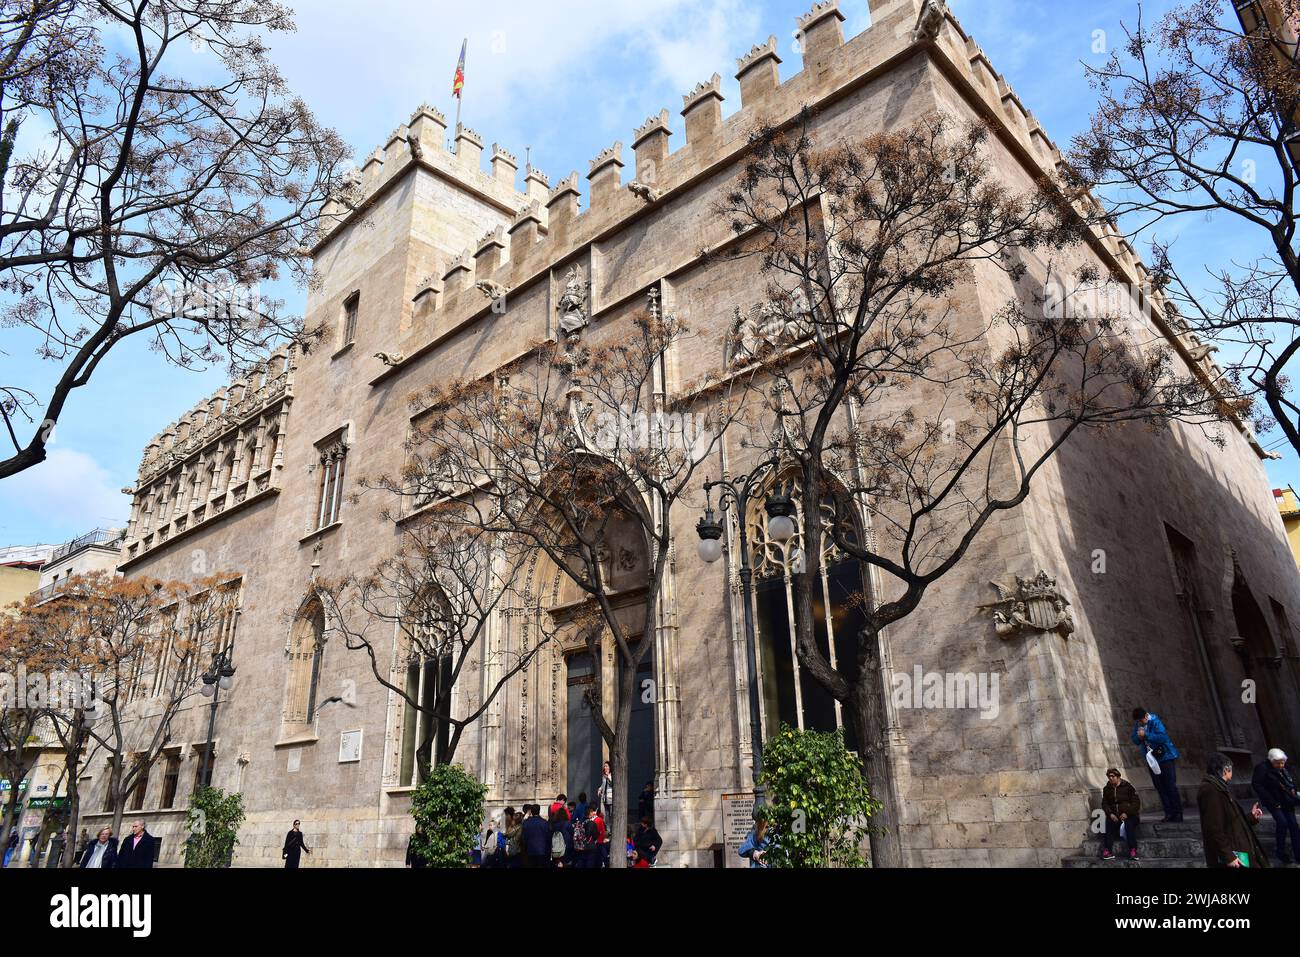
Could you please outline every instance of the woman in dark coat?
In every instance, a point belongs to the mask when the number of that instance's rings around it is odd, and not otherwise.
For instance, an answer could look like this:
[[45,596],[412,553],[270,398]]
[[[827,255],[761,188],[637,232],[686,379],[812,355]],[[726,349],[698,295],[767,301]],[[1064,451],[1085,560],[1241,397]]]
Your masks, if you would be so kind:
[[413,869],[423,869],[428,867],[427,859],[416,848],[416,840],[419,833],[417,830],[408,841],[405,860],[405,867]]
[[1263,813],[1257,803],[1248,816],[1232,795],[1228,785],[1232,778],[1232,760],[1220,753],[1214,753],[1208,760],[1207,772],[1198,790],[1197,801],[1201,819],[1202,838],[1207,868],[1235,868],[1242,865],[1238,853],[1243,852],[1247,855],[1247,866],[1251,868],[1270,867],[1269,861],[1255,834],[1255,826]]
[[291,830],[287,833],[282,853],[286,869],[298,869],[300,865],[301,853],[305,851],[310,854],[310,848],[306,847],[303,834],[300,830],[300,821],[295,820]]
[[1140,823],[1140,799],[1132,784],[1123,779],[1118,769],[1112,768],[1107,771],[1107,781],[1102,794],[1102,810],[1106,816],[1105,823],[1106,827],[1103,844],[1103,858],[1109,859],[1112,855],[1113,842],[1119,835],[1120,829],[1123,824],[1129,859],[1138,859],[1138,843]]

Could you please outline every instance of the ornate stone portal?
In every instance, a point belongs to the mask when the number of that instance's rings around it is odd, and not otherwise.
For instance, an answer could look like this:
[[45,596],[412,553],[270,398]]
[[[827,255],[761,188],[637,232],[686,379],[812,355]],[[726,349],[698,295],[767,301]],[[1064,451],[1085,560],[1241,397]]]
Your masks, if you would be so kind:
[[990,582],[999,592],[999,601],[981,605],[981,609],[994,609],[995,630],[999,637],[1009,639],[1022,635],[1053,632],[1067,638],[1075,631],[1075,623],[1068,607],[1070,603],[1059,590],[1056,580],[1041,570],[1034,578],[1028,580],[1017,575],[1015,588],[1008,588],[996,582]]

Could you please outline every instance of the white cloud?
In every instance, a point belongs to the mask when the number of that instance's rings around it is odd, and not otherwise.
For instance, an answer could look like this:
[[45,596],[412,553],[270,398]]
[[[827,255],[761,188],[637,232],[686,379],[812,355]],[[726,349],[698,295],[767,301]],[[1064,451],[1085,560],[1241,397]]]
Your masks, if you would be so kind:
[[425,0],[391,0],[378,4],[357,4],[351,0],[304,0],[296,4],[297,34],[271,37],[272,56],[292,85],[328,124],[335,126],[357,148],[359,162],[424,100],[447,112],[454,123],[451,83],[462,38],[469,37],[464,122],[485,137],[523,155],[525,144],[534,145],[537,165],[559,176],[571,149],[589,158],[607,146],[590,127],[618,122],[624,144],[644,117],[666,105],[677,122],[681,95],[716,71],[733,87],[734,59],[771,33],[788,34],[794,23],[772,23],[741,0],[642,0],[634,4],[596,0],[557,0],[542,7],[524,0],[503,0],[489,4],[430,4]]
[[23,543],[36,528],[42,530],[36,536],[50,542],[55,538],[70,537],[100,526],[122,526],[127,516],[129,505],[109,473],[90,456],[72,449],[55,447],[41,464],[0,482],[0,539],[12,544]]

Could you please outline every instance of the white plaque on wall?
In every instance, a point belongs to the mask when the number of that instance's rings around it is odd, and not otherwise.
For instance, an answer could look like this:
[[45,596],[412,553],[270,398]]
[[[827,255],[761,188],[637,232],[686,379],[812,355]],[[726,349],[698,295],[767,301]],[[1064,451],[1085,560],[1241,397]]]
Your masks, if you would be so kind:
[[753,791],[739,793],[723,793],[722,800],[724,858],[724,868],[747,867],[749,862],[739,856],[738,851],[754,825],[753,815],[755,800]]
[[362,746],[362,730],[342,731],[340,737],[339,763],[359,762],[361,758]]
[[289,751],[287,758],[287,772],[294,773],[300,771],[301,761],[301,749],[295,748]]

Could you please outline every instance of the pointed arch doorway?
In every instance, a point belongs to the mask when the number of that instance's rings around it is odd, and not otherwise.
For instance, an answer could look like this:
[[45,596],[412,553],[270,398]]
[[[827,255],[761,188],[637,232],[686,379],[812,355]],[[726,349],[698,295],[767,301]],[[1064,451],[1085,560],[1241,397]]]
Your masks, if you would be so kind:
[[[574,801],[581,792],[592,796],[601,782],[601,765],[608,755],[593,713],[590,696],[595,696],[611,726],[616,716],[621,658],[611,646],[612,636],[606,626],[593,657],[577,627],[564,628],[591,610],[591,597],[552,565],[546,610],[562,628],[560,652],[563,658],[566,690],[563,733],[565,765],[560,779],[565,793]],[[635,648],[642,649],[645,638],[641,634],[647,590],[648,550],[639,526],[628,519],[610,521],[599,556],[604,580],[609,584],[609,600],[619,618],[620,626]],[[621,788],[633,813],[644,784],[657,778],[657,737],[654,642],[652,637],[638,665],[633,687],[632,712],[627,736],[628,780],[614,785]]]

